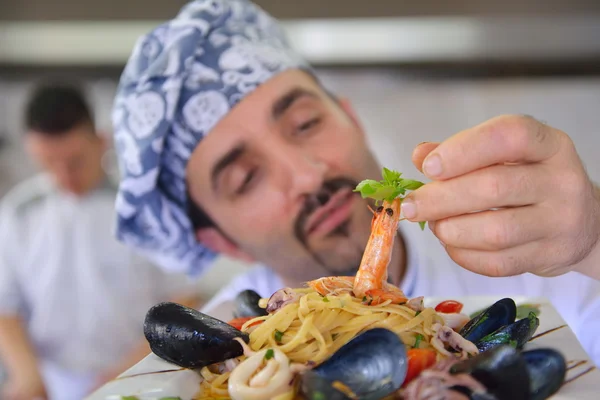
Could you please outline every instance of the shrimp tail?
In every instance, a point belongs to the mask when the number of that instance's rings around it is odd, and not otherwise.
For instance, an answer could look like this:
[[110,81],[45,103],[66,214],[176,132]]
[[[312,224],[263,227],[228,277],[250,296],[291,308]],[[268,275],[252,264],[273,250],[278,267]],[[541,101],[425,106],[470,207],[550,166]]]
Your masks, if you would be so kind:
[[374,289],[366,292],[365,298],[369,305],[378,305],[387,301],[391,301],[391,304],[405,304],[408,300],[402,292],[398,292],[387,289]]

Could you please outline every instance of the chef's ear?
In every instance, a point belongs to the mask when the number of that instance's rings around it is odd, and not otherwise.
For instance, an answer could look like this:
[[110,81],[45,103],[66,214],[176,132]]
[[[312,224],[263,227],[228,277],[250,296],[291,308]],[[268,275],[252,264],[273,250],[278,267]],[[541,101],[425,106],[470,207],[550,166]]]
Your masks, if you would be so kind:
[[201,244],[213,252],[222,254],[245,262],[251,263],[255,261],[251,256],[242,250],[222,233],[216,228],[208,227],[210,228],[201,228],[196,231],[196,238]]

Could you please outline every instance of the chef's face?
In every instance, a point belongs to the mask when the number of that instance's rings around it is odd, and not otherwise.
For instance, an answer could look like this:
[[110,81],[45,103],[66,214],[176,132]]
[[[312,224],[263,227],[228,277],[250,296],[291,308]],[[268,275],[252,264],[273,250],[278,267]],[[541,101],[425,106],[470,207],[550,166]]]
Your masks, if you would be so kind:
[[28,134],[26,140],[27,150],[36,163],[53,178],[60,189],[69,193],[79,196],[85,195],[96,186],[102,175],[101,159],[105,149],[103,140],[95,133],[92,127],[87,124],[83,124],[63,133],[51,135],[33,131]]
[[364,134],[348,103],[331,98],[307,73],[292,70],[274,77],[243,100],[203,139],[190,158],[187,169],[188,188],[193,201],[211,217],[219,229],[200,229],[197,233],[199,240],[214,250],[250,261],[260,262],[270,266],[287,279],[307,280],[329,275],[352,274],[356,271],[370,233],[371,213],[360,196],[352,191],[359,180],[379,175],[379,166],[368,149]]

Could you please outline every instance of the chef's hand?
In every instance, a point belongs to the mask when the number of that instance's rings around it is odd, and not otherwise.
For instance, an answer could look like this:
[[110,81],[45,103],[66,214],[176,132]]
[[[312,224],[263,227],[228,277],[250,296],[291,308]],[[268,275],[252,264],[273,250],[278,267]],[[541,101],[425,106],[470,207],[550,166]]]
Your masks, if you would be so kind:
[[5,383],[0,391],[0,398],[6,400],[46,400],[48,399],[44,385],[41,379],[37,379],[33,376],[32,376],[21,379],[10,379]]
[[429,227],[445,247],[450,257],[459,265],[474,272],[489,276],[510,276],[529,272],[542,276],[556,276],[575,269],[600,279],[600,252],[598,244],[600,235],[600,195],[588,177],[572,141],[565,133],[526,116],[501,116],[459,133],[440,143],[422,143],[413,152],[413,162],[432,182],[411,193],[403,203],[403,215],[411,221],[430,221]]

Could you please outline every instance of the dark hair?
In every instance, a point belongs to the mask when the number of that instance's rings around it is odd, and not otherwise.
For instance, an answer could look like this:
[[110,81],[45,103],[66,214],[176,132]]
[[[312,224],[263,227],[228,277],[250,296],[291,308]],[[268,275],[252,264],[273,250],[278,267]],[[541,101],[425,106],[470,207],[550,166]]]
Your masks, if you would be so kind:
[[49,136],[59,136],[66,133],[74,128],[85,124],[94,125],[93,116],[82,92],[78,88],[68,85],[56,83],[42,85],[37,87],[32,94],[26,107],[25,116],[25,123],[27,130]]

